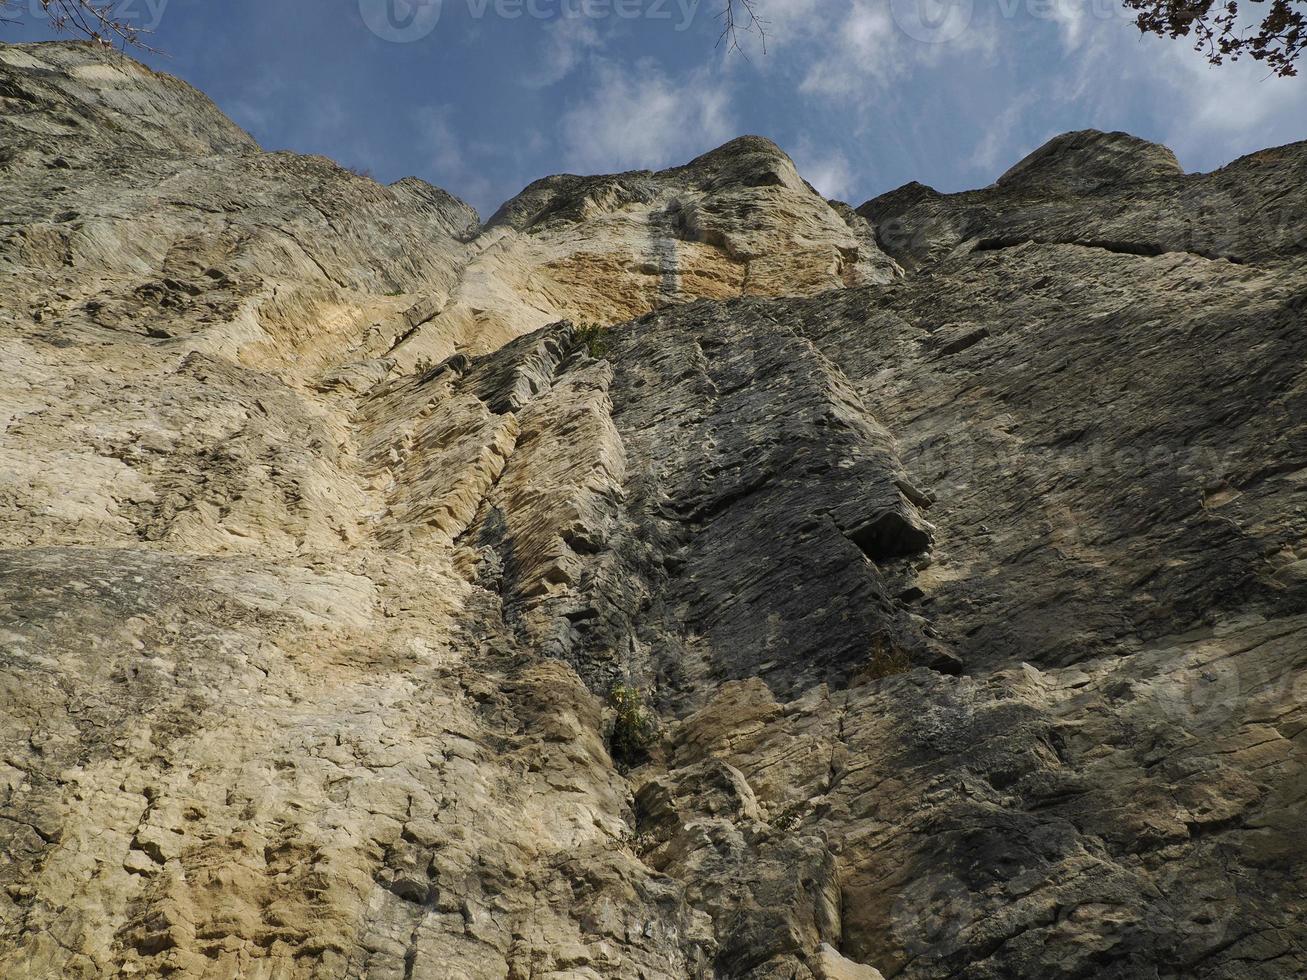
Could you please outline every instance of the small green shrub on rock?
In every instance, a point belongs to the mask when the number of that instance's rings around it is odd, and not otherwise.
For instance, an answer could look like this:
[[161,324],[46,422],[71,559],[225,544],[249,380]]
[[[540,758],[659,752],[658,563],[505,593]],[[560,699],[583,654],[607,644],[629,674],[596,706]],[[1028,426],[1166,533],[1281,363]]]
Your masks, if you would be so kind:
[[889,640],[882,636],[877,636],[873,639],[871,654],[864,668],[858,672],[858,680],[866,682],[907,673],[912,669],[913,665],[907,653]]
[[609,692],[608,703],[614,714],[609,740],[610,754],[619,766],[629,768],[644,760],[657,735],[657,725],[653,716],[644,705],[643,697],[639,690],[629,685],[618,684]]
[[587,349],[590,356],[597,359],[605,357],[609,351],[606,336],[609,328],[593,323],[576,323],[573,329],[573,339],[579,345],[584,345]]

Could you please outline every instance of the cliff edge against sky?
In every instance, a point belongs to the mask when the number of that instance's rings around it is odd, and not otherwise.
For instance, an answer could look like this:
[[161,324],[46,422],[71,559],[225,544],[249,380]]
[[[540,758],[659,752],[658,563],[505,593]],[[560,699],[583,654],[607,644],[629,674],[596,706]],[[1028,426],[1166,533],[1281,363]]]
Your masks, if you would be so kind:
[[[769,140],[745,136],[674,170],[539,180],[485,222],[454,197],[415,178],[384,187],[321,158],[266,152],[187,85],[87,44],[0,46],[0,829],[0,977],[727,978],[1288,978],[1307,974],[1302,818],[1307,779],[1307,143],[1264,150],[1210,174],[1184,174],[1168,149],[1116,132],[1058,136],[983,190],[947,195],[913,183],[854,208],[822,199]],[[613,688],[641,690],[658,724],[646,753],[613,761]]]

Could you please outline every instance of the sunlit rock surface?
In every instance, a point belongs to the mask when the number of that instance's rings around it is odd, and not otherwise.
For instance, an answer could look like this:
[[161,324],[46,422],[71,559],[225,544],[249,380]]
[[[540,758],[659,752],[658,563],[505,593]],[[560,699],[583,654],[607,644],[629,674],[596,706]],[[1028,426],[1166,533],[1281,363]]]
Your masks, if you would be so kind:
[[[912,184],[854,210],[818,197],[771,142],[746,136],[673,171],[537,181],[485,223],[454,197],[412,178],[386,188],[319,158],[263,152],[199,93],[110,52],[59,43],[0,49],[0,861],[0,977],[737,978],[1293,978],[1307,973],[1302,832],[1307,676],[1307,144],[1265,150],[1210,175],[1183,175],[1168,150],[1118,133],[1057,137],[984,190],[949,196]],[[641,690],[658,734],[630,767],[610,757],[613,686]]]

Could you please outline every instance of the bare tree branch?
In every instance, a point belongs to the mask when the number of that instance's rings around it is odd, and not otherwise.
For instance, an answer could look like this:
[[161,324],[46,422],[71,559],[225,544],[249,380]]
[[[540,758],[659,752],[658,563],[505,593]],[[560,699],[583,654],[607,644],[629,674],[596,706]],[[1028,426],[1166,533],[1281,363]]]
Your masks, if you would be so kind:
[[759,37],[765,55],[767,35],[764,22],[757,14],[757,0],[724,0],[724,7],[720,16],[723,22],[723,28],[717,43],[719,47],[725,40],[728,50],[738,50],[744,53],[739,44],[739,32],[756,33]]
[[[107,46],[133,47],[145,50],[153,50],[145,41],[146,32],[118,14],[116,0],[40,0],[40,5],[50,24],[56,31],[73,33]],[[0,8],[10,5],[10,0],[0,0]]]

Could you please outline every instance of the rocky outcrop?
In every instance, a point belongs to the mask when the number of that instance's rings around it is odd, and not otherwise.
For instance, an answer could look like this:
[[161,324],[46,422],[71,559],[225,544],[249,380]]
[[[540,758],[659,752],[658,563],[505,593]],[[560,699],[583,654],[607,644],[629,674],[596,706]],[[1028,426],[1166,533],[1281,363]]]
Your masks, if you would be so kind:
[[440,360],[458,350],[483,353],[532,328],[562,319],[603,326],[696,298],[807,295],[842,286],[889,282],[902,271],[878,246],[867,223],[841,203],[824,201],[799,175],[790,159],[770,140],[744,136],[679,168],[656,173],[641,171],[599,177],[555,176],[537,181],[499,209],[472,242],[473,257],[448,305],[395,351],[401,365]]
[[1150,256],[1182,252],[1238,263],[1256,264],[1300,257],[1307,242],[1303,219],[1307,154],[1301,144],[1260,151],[1209,174],[1184,175],[1170,150],[1124,134],[1085,131],[1057,137],[1006,172],[993,187],[945,196],[924,185],[911,184],[865,203],[857,212],[876,225],[881,246],[904,266],[916,270],[952,255],[1013,247],[1027,242],[1075,244],[1124,254]]
[[[458,200],[413,178],[385,187],[319,159],[266,153],[185,85],[87,45],[0,47],[2,200],[0,451],[0,976],[193,977],[1288,978],[1307,972],[1303,854],[1307,583],[1304,182],[1307,143],[1263,152],[1209,175],[1182,175],[1167,150],[1120,134],[1068,133],[983,190],[949,196],[912,184],[854,210],[820,200],[772,143],[745,137],[672,171],[537,181],[484,224]],[[617,751],[613,689],[640,692],[651,720]]]
[[1165,147],[1119,132],[1107,134],[1092,130],[1064,134],[1052,139],[997,178],[996,186],[1009,190],[1027,188],[1050,196],[1058,192],[1082,195],[1109,185],[1178,177],[1183,171],[1173,153]]

